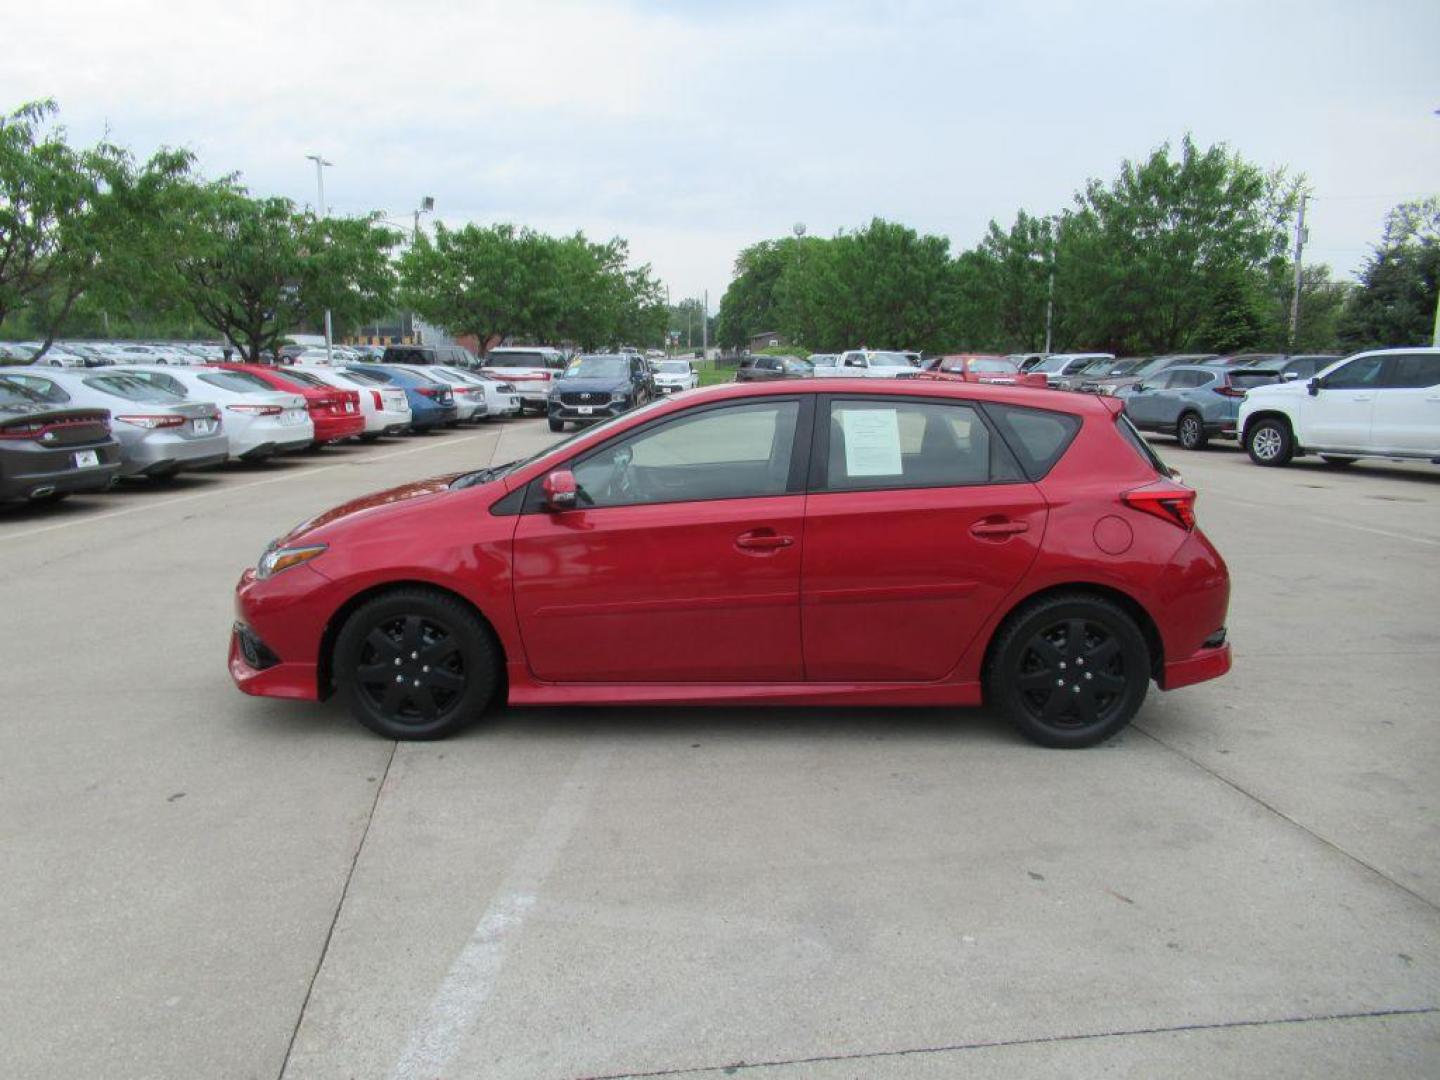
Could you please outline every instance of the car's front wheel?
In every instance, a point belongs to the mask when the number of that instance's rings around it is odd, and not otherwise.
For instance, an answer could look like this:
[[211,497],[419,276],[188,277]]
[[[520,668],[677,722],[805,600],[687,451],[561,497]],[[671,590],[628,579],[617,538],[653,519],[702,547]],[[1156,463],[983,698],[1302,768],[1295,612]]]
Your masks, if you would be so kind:
[[1040,600],[1021,611],[1007,623],[994,647],[986,684],[988,702],[1002,710],[1023,733],[1044,746],[1081,749],[1105,741],[1127,725],[1144,702],[1150,678],[1150,651],[1132,616],[1110,601],[1090,596],[1061,594]]
[[1257,421],[1248,428],[1244,437],[1246,451],[1254,464],[1264,466],[1282,466],[1288,464],[1294,455],[1294,439],[1288,423],[1284,420],[1272,417]]
[[500,670],[500,657],[489,632],[472,610],[458,599],[430,589],[408,588],[385,593],[363,604],[347,619],[337,639],[332,662],[338,692],[358,721],[377,733],[392,739],[432,739],[448,736],[482,713],[494,693]]
[[1176,433],[1180,446],[1187,450],[1196,451],[1204,449],[1208,442],[1208,436],[1204,429],[1203,423],[1198,415],[1192,412],[1187,412],[1181,416],[1177,424]]
[[565,424],[563,420],[552,418],[548,420],[549,431],[554,432],[563,432]]

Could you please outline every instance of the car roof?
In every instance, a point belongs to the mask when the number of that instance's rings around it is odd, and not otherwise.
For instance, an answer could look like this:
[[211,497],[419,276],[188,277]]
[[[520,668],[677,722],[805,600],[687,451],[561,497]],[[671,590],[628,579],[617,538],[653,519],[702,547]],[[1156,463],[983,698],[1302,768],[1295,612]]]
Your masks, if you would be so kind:
[[692,391],[683,401],[694,404],[698,394],[709,400],[722,400],[824,393],[846,398],[865,397],[927,397],[1011,404],[1079,415],[1105,416],[1114,414],[1119,403],[1100,395],[1080,394],[1035,387],[988,383],[972,383],[921,376],[909,379],[863,380],[827,376],[781,383],[724,383]]

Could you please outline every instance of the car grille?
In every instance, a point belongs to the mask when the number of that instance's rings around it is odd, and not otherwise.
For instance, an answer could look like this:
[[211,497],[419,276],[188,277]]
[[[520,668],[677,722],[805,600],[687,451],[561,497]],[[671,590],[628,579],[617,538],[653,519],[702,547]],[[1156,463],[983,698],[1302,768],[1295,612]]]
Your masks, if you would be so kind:
[[608,403],[610,399],[609,392],[567,392],[560,395],[561,404],[572,406],[577,405],[591,405]]

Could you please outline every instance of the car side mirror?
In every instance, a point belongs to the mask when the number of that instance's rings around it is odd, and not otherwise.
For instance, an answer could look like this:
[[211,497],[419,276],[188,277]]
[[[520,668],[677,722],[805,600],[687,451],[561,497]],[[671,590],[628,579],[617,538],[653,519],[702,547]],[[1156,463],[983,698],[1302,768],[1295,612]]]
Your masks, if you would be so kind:
[[549,473],[542,482],[541,487],[544,508],[551,512],[561,512],[576,508],[578,501],[578,487],[573,473],[566,468]]
[[1308,392],[1310,396],[1318,396],[1319,390],[1322,388],[1323,384],[1320,378],[1316,377],[1309,380],[1307,386]]
[[1287,382],[1296,381],[1299,377],[1299,372],[1293,371],[1288,371],[1281,374],[1281,382]]

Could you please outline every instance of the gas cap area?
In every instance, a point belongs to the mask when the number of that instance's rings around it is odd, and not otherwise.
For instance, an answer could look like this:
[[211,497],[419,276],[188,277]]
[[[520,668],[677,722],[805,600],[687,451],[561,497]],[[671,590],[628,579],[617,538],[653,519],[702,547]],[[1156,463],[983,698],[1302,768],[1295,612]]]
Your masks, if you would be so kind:
[[1102,551],[1111,555],[1120,555],[1129,550],[1133,542],[1133,530],[1129,523],[1117,516],[1110,515],[1100,519],[1095,526],[1093,535],[1096,546]]

